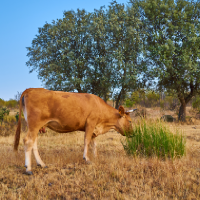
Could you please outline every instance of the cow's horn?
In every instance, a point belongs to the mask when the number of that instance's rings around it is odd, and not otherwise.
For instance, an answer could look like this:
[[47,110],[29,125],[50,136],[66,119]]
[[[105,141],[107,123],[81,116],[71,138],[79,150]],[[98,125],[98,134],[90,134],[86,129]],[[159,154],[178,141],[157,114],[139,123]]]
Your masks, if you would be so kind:
[[134,112],[136,110],[137,110],[137,108],[135,109],[126,111],[129,113]]

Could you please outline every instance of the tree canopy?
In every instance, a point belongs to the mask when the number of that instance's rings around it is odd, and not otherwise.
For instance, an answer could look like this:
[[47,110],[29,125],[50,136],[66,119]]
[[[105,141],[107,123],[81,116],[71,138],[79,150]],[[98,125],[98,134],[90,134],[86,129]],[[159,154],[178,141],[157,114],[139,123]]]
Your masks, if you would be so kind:
[[32,43],[31,47],[27,47],[29,60],[26,64],[30,69],[30,73],[35,69],[38,73],[38,77],[43,81],[46,88],[51,89],[65,91],[93,93],[101,97],[106,101],[111,97],[116,101],[116,108],[124,100],[127,92],[131,92],[138,88],[143,88],[149,85],[160,90],[167,90],[174,93],[178,97],[181,104],[179,115],[179,120],[184,120],[186,106],[193,96],[200,92],[200,17],[200,1],[184,0],[131,0],[128,5],[119,4],[115,1],[111,2],[108,8],[103,7],[90,13],[84,10],[70,11],[65,11],[62,18],[50,23],[46,23],[38,32]]
[[146,30],[145,43],[145,56],[151,60],[151,72],[153,76],[158,78],[158,83],[159,89],[164,89],[172,91],[177,95],[181,104],[179,115],[179,120],[184,120],[186,113],[186,105],[196,93],[200,91],[200,25],[200,5],[199,1],[173,0],[145,0],[141,2],[141,7],[143,10],[143,15],[144,29]]
[[33,39],[31,47],[27,47],[29,60],[26,64],[30,67],[30,73],[35,69],[38,73],[38,77],[45,83],[45,87],[49,89],[68,91],[86,92],[95,94],[101,97],[106,101],[111,96],[117,100],[116,107],[118,107],[119,102],[124,98],[127,91],[134,88],[140,68],[139,60],[141,43],[139,28],[141,26],[139,16],[136,10],[130,8],[125,10],[125,6],[113,1],[108,9],[102,7],[90,14],[84,10],[70,11],[64,12],[63,18],[52,22],[51,24],[47,23],[41,28],[39,28],[38,35]]

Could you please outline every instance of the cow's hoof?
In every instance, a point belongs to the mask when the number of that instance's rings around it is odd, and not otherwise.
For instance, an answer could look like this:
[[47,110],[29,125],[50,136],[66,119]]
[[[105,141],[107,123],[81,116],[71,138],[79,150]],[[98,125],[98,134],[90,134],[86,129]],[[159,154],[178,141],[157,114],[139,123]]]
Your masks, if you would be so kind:
[[37,164],[37,167],[45,168],[49,168],[47,166],[43,166],[45,167],[41,166],[43,165]]
[[84,159],[86,164],[92,164],[90,160],[86,160],[86,158],[84,156],[83,159]]
[[90,160],[86,160],[85,156],[83,159],[84,159],[86,164],[92,164]]
[[87,165],[91,165],[93,163],[91,161],[87,160],[86,163]]
[[28,175],[33,175],[32,171],[26,171],[25,174]]

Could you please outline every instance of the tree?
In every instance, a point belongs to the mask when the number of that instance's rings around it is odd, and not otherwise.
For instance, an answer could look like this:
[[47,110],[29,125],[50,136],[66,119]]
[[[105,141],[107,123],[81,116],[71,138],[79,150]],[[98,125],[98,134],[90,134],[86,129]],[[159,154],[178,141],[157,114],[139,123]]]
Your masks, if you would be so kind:
[[113,95],[116,100],[116,109],[120,105],[125,98],[127,92],[136,88],[136,82],[138,78],[137,76],[141,69],[140,57],[141,51],[141,44],[140,29],[141,23],[139,18],[138,11],[133,7],[128,7],[126,11],[124,4],[119,4],[114,0],[109,7],[108,14],[108,31],[109,37],[110,47],[109,51],[112,58],[111,64],[113,69],[113,77],[114,83],[112,87],[114,95]]
[[125,5],[117,4],[114,0],[107,10],[103,7],[89,14],[84,10],[70,11],[64,12],[63,19],[59,19],[50,24],[46,23],[43,27],[39,29],[38,35],[32,40],[32,46],[27,48],[29,60],[26,64],[30,68],[30,72],[36,70],[38,73],[38,78],[42,80],[46,88],[55,90],[92,93],[98,95],[106,101],[111,96],[116,99],[116,109],[125,98],[125,94],[136,87],[136,82],[141,74],[137,74],[143,70],[143,66],[140,57],[142,44],[140,35],[142,26],[137,9],[132,7],[125,9]]
[[143,0],[140,4],[143,10],[143,15],[144,27],[146,31],[145,48],[145,56],[152,60],[151,71],[151,75],[158,78],[158,85],[160,89],[170,90],[172,92],[176,93],[181,104],[178,119],[185,122],[186,112],[186,105],[200,90],[200,13],[200,1],[174,0]]
[[98,10],[95,10],[93,14],[92,13],[92,18],[90,26],[90,30],[89,30],[92,37],[92,54],[90,60],[91,75],[90,73],[91,81],[91,93],[95,94],[101,97],[106,101],[108,100],[111,89],[113,82],[112,78],[113,70],[110,64],[112,60],[109,54],[109,41],[107,29],[108,24],[107,19],[107,13],[104,7],[102,7]]
[[88,26],[90,18],[90,13],[88,13],[84,10],[77,10],[77,14],[73,11],[64,12],[64,18],[54,21],[50,24],[46,23],[42,28],[39,28],[39,34],[33,39],[31,47],[27,47],[29,60],[26,64],[31,68],[30,73],[34,70],[38,70],[38,78],[42,80],[45,84],[45,88],[64,91],[70,91],[87,92],[89,87],[88,84],[88,65],[90,50],[90,40],[88,31]]

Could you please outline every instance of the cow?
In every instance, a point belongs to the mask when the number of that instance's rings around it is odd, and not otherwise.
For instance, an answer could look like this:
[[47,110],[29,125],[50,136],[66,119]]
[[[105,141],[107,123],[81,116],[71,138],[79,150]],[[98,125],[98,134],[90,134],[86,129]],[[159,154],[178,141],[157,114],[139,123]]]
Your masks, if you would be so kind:
[[46,167],[45,163],[41,160],[37,147],[37,135],[40,128],[44,126],[50,128],[50,129],[60,133],[65,133],[75,131],[85,131],[84,142],[84,149],[83,158],[86,162],[90,162],[88,155],[88,145],[90,144],[93,148],[93,152],[95,156],[97,155],[95,139],[97,136],[105,133],[112,129],[114,129],[123,135],[125,135],[125,131],[129,130],[132,124],[130,114],[134,110],[125,112],[124,106],[119,106],[118,110],[110,106],[103,100],[99,97],[95,95],[86,93],[79,93],[56,91],[49,90],[42,88],[29,88],[24,91],[21,96],[20,101],[19,119],[15,136],[14,146],[14,150],[17,150],[19,145],[21,125],[21,112],[23,108],[24,116],[28,127],[28,131],[24,139],[25,160],[26,174],[28,175],[32,175],[31,166],[31,156],[32,150],[38,166]]

